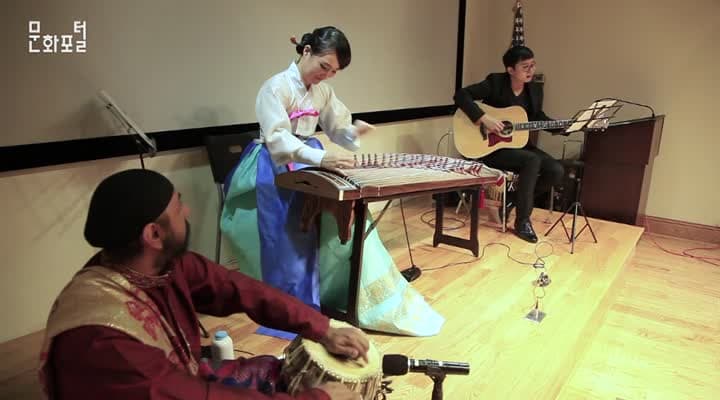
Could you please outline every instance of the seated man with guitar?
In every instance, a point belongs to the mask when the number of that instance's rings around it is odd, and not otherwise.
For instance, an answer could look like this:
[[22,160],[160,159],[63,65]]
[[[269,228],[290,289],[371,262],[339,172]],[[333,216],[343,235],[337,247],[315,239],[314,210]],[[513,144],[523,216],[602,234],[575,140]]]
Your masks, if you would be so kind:
[[[535,192],[547,192],[551,186],[559,184],[564,174],[563,166],[549,155],[528,142],[528,130],[543,130],[562,132],[562,127],[569,125],[570,121],[555,121],[546,116],[542,109],[543,97],[543,88],[541,84],[532,81],[536,66],[533,52],[525,46],[516,46],[509,49],[502,58],[507,72],[489,74],[484,81],[459,89],[454,96],[455,103],[459,108],[454,120],[455,142],[459,152],[465,157],[479,159],[490,167],[519,173],[519,181],[514,197],[507,200],[507,214],[516,207],[515,234],[526,241],[534,243],[538,240],[530,220]],[[505,218],[500,207],[501,219]]]

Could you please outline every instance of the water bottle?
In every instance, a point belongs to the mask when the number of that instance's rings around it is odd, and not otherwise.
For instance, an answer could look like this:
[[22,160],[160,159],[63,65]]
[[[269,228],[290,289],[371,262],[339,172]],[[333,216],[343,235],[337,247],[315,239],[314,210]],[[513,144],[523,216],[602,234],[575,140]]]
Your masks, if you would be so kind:
[[212,343],[211,352],[213,364],[219,366],[223,360],[234,360],[234,349],[232,339],[227,332],[228,331],[220,330],[215,332]]

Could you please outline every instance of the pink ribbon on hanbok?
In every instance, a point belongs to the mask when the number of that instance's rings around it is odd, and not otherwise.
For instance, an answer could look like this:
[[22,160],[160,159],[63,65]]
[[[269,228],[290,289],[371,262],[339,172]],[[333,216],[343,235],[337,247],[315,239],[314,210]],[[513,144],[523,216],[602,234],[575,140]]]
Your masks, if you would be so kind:
[[290,121],[304,116],[318,116],[320,113],[316,110],[312,108],[308,109],[298,110],[292,112],[289,117]]

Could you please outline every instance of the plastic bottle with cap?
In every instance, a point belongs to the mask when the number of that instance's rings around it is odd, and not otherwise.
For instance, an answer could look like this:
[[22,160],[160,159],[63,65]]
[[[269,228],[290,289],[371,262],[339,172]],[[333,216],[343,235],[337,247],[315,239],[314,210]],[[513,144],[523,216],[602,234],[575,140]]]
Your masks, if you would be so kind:
[[223,360],[234,360],[234,349],[232,339],[227,332],[228,331],[220,330],[215,332],[213,339],[211,348],[212,360],[215,365],[219,365]]

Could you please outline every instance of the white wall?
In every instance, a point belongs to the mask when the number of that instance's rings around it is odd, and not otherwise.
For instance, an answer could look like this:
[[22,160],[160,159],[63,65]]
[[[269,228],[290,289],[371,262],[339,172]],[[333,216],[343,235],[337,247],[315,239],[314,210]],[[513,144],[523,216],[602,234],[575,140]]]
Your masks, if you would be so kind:
[[[524,1],[526,42],[536,54],[539,72],[545,73],[545,112],[553,118],[569,118],[577,110],[588,105],[595,99],[606,97],[619,97],[653,106],[658,114],[666,115],[660,151],[655,163],[646,211],[648,215],[714,226],[720,225],[720,190],[717,185],[720,168],[716,162],[720,139],[715,127],[715,114],[720,107],[720,81],[717,77],[720,63],[720,3],[716,0],[694,0],[683,2],[672,0],[609,0],[600,2],[592,0],[546,0],[541,1]],[[467,71],[466,75],[482,79],[488,72],[503,71],[501,56],[510,44],[514,0],[488,1],[487,15],[479,11],[468,15],[468,25],[481,32],[487,26],[491,34],[466,40],[466,51],[487,49],[487,64],[475,63],[475,73]],[[560,156],[564,137],[552,137],[542,132],[539,145],[555,156]],[[625,106],[624,117],[647,115],[647,111]],[[480,8],[485,1],[468,1]],[[577,152],[578,146],[568,146],[569,150]]]

